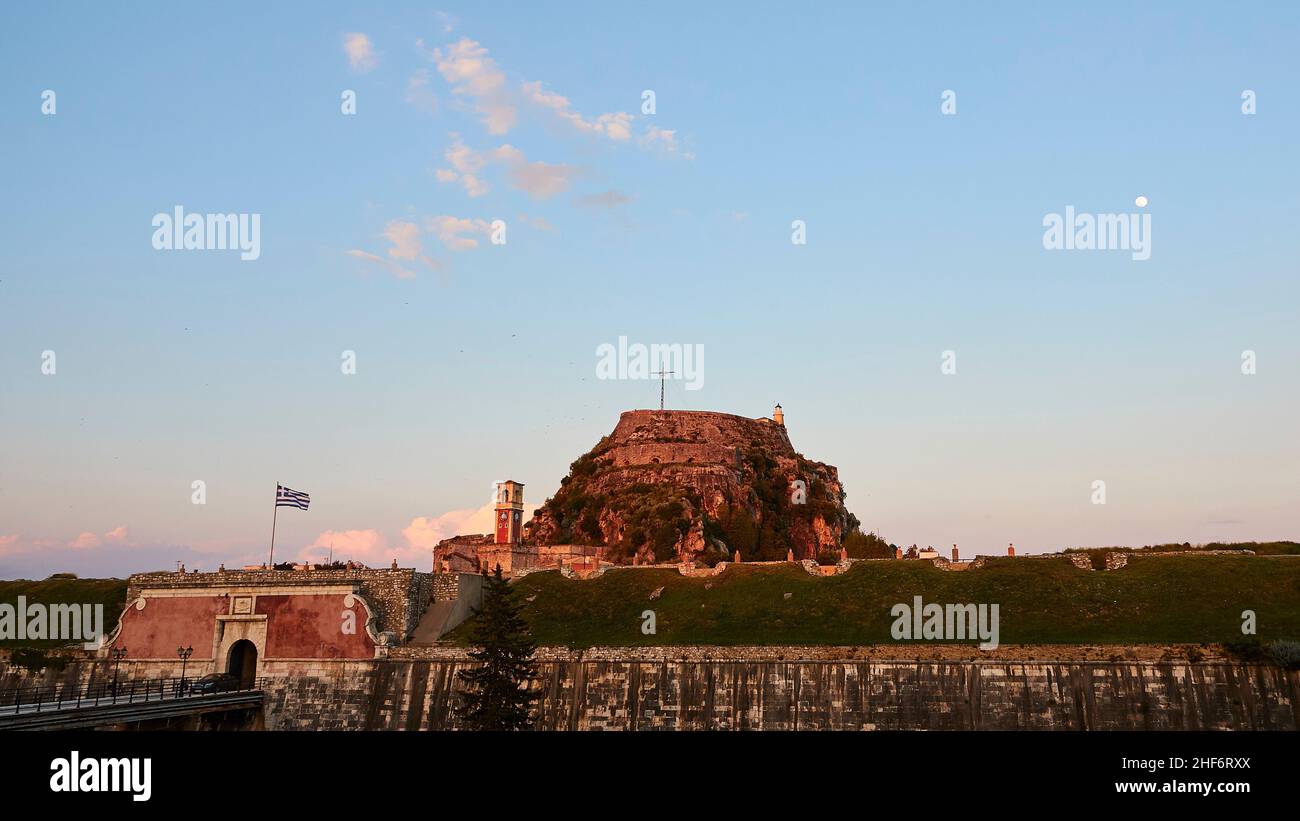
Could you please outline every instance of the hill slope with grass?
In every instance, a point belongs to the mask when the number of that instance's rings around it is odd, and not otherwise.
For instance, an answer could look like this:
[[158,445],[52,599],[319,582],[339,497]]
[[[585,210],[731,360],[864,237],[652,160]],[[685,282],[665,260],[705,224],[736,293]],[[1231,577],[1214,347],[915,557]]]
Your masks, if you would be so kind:
[[[856,563],[846,574],[816,578],[797,566],[730,566],[715,578],[687,578],[670,569],[614,569],[592,580],[572,580],[553,572],[533,573],[514,583],[537,644],[575,647],[653,645],[859,645],[892,643],[890,607],[921,595],[925,603],[998,603],[1001,644],[1112,644],[1225,643],[1241,640],[1241,611],[1255,610],[1260,640],[1300,638],[1300,559],[1226,556],[1140,558],[1119,571],[1089,572],[1062,558],[992,560],[982,568],[961,572],[943,571],[926,562],[885,561]],[[647,609],[656,612],[656,635],[641,634],[641,614]],[[467,633],[464,625],[450,638],[463,642]]]
[[[52,577],[41,581],[25,580],[0,581],[0,604],[6,604],[16,608],[20,596],[25,597],[27,604],[102,604],[104,609],[103,629],[106,635],[114,629],[125,605],[127,583],[126,579],[85,579]],[[51,640],[0,641],[0,649],[12,649],[23,647],[45,649],[55,648],[68,643],[63,641]]]

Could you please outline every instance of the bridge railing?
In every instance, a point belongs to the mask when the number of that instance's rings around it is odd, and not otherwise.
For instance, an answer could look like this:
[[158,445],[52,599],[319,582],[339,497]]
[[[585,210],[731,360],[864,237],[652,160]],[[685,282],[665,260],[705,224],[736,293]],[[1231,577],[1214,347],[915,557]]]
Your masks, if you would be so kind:
[[267,679],[258,677],[250,685],[216,689],[195,686],[202,677],[165,677],[157,678],[95,681],[73,688],[48,685],[21,686],[0,690],[0,715],[47,711],[106,705],[140,703],[203,697],[209,695],[259,691],[265,686]]

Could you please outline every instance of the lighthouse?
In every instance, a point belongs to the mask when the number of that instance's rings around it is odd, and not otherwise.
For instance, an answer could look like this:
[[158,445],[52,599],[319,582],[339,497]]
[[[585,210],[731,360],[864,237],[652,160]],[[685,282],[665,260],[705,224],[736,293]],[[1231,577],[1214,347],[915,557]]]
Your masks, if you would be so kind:
[[774,406],[773,421],[784,428],[784,416],[782,407],[779,403]]

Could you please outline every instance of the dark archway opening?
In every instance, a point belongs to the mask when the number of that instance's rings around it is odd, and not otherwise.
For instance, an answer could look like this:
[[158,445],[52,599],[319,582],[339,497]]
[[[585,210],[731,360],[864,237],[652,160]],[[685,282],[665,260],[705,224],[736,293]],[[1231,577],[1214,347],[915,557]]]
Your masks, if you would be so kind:
[[231,648],[228,657],[227,672],[238,679],[241,689],[248,689],[253,687],[256,675],[257,653],[256,645],[246,639],[235,642]]

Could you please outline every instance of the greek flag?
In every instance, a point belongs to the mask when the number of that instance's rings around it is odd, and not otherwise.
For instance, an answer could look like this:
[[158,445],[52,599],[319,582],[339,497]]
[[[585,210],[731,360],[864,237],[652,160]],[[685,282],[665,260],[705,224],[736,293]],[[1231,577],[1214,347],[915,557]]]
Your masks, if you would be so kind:
[[307,510],[310,502],[310,498],[308,493],[296,491],[286,487],[277,484],[277,490],[276,507],[294,507],[303,510]]

